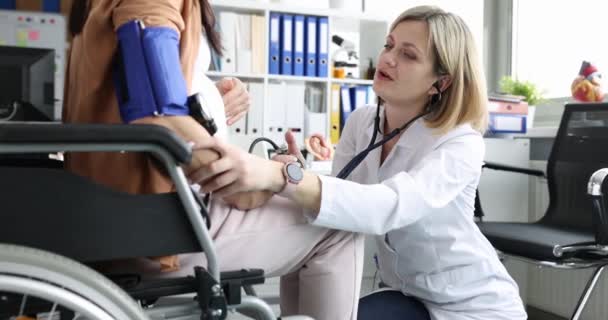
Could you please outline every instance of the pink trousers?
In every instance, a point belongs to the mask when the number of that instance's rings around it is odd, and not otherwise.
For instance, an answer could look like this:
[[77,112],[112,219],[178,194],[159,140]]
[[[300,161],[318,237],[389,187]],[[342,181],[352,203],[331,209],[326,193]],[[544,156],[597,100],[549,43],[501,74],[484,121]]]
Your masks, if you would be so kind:
[[[255,268],[264,269],[267,277],[281,276],[280,287],[281,312],[283,316],[296,314],[307,315],[319,320],[356,320],[362,273],[363,257],[363,237],[357,234],[314,226],[307,222],[302,210],[286,199],[275,196],[263,207],[247,211],[242,211],[229,207],[223,201],[214,200],[210,206],[211,226],[210,233],[214,241],[221,271],[237,270],[243,268]],[[149,259],[138,259],[113,263],[111,269],[123,272],[138,272],[153,276],[172,277],[191,274],[195,265],[206,265],[203,253],[179,255],[180,269],[173,272],[160,272],[160,263]]]

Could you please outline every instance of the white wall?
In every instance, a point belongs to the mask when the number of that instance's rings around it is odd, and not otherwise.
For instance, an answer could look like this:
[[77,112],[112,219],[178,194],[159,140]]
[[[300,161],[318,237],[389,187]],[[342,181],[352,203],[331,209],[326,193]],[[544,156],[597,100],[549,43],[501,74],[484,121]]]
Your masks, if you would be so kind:
[[406,1],[390,0],[366,0],[365,7],[366,11],[375,15],[387,17],[388,21],[392,21],[399,16],[402,12],[411,7],[421,5],[435,5],[447,11],[452,12],[462,17],[466,22],[473,33],[480,57],[482,53],[484,10],[484,0],[451,1],[447,0],[410,0]]

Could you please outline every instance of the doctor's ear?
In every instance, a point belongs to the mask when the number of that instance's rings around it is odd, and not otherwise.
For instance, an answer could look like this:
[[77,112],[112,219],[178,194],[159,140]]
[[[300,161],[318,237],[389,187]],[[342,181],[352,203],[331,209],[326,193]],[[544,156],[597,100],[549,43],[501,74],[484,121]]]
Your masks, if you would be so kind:
[[452,83],[452,79],[451,76],[447,75],[442,75],[434,82],[431,90],[431,94],[437,94],[442,93],[449,88]]

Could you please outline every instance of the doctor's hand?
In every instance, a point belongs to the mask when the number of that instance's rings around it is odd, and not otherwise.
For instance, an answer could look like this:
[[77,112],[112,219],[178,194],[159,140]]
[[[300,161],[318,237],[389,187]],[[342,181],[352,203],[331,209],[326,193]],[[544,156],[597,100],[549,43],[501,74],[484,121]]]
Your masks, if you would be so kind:
[[227,78],[223,78],[215,83],[222,97],[225,108],[227,123],[230,126],[240,119],[245,116],[249,109],[250,105],[250,96],[246,88],[245,84],[236,78],[229,77]]
[[282,172],[283,164],[279,162],[264,159],[260,157],[250,154],[239,148],[231,145],[215,137],[213,137],[193,146],[193,150],[212,150],[220,154],[220,158],[206,165],[202,166],[187,176],[191,182],[200,184],[203,192],[213,192],[215,196],[223,198],[242,192],[259,191],[266,191],[278,192],[282,190],[285,184],[285,179]]
[[295,161],[299,161],[303,168],[304,166],[305,168],[306,162],[298,146],[294,134],[290,131],[285,132],[285,141],[287,144],[288,149],[287,151],[287,155],[283,154],[278,154],[272,157],[272,160],[277,161],[284,163]]

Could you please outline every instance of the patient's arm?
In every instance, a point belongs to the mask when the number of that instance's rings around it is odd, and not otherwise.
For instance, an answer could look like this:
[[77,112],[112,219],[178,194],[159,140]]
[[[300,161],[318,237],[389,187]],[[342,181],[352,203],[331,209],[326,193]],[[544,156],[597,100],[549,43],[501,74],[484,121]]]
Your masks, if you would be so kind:
[[[165,117],[146,117],[133,121],[134,124],[150,124],[159,125],[167,128],[174,132],[184,140],[190,142],[199,143],[210,137],[209,133],[197,122],[191,116],[167,116]],[[256,208],[262,206],[271,198],[274,193],[270,191],[255,191],[251,192],[244,192],[235,194],[223,199],[229,204],[241,210],[246,210]],[[209,149],[204,149],[200,150],[194,150],[191,162],[184,169],[187,176],[195,170],[207,165],[216,160],[220,157],[218,153]]]

